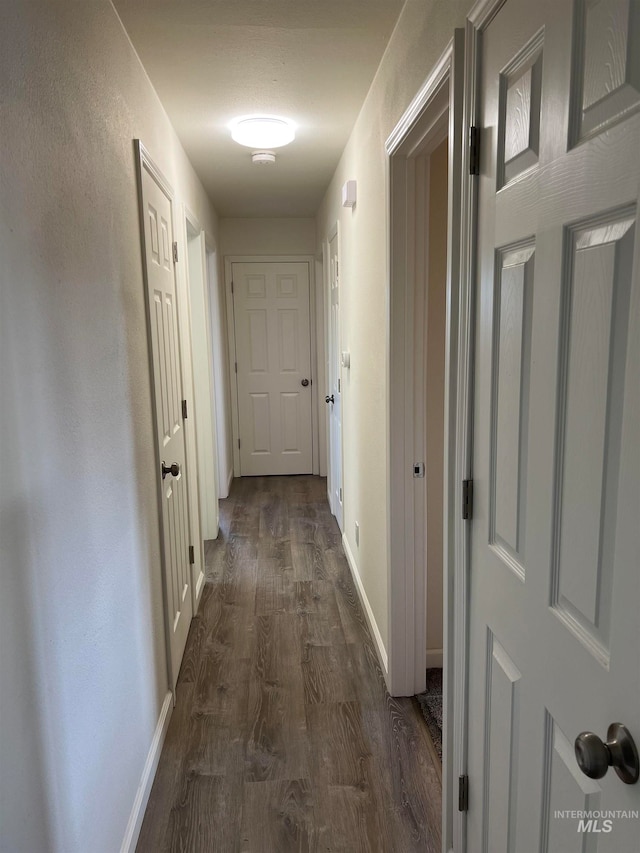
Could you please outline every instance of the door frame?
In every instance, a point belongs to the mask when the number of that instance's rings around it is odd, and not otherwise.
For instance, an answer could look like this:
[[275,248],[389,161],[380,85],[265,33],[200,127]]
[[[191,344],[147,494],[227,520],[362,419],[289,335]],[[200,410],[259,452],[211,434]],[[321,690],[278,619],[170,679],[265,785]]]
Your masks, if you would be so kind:
[[309,281],[309,317],[311,381],[312,469],[313,475],[319,475],[319,419],[317,395],[313,388],[318,386],[318,361],[315,270],[315,255],[232,255],[224,257],[226,306],[227,316],[227,333],[229,353],[229,377],[231,392],[231,409],[233,452],[233,477],[240,477],[239,422],[237,375],[235,370],[236,352],[234,306],[232,287],[232,264],[237,263],[306,263],[308,267]]
[[468,124],[465,101],[468,56],[465,49],[465,30],[458,30],[386,142],[387,166],[389,271],[388,322],[389,359],[387,380],[388,476],[389,485],[387,502],[389,657],[387,684],[390,694],[410,696],[424,688],[426,661],[426,558],[424,534],[425,500],[424,479],[414,477],[414,464],[424,463],[424,362],[425,330],[423,324],[414,325],[415,312],[423,307],[424,296],[417,292],[423,280],[417,273],[421,261],[412,235],[418,223],[412,185],[416,157],[429,149],[429,133],[436,139],[444,121],[448,135],[448,167],[447,304],[446,312],[443,531],[443,796],[442,827],[443,849],[462,853],[466,845],[466,813],[458,811],[458,777],[466,774],[467,748],[467,673],[469,524],[462,519],[462,481],[471,477],[472,355],[472,293],[474,213],[473,179],[469,177],[469,151],[466,138]]
[[206,237],[206,244],[210,315],[210,323],[212,342],[212,360],[213,364],[217,439],[218,443],[218,473],[219,499],[229,495],[233,478],[233,469],[231,448],[230,417],[231,393],[227,386],[229,379],[229,355],[226,296],[220,254],[214,241]]
[[[338,333],[337,353],[333,353],[331,349],[331,285],[330,244],[333,239],[337,239],[338,281],[340,281],[341,260],[340,255],[340,222],[337,220],[329,230],[322,246],[323,251],[324,283],[325,298],[324,302],[326,351],[325,385],[327,389],[325,393],[331,393],[330,383],[331,377],[331,358],[337,358],[339,372],[341,372],[341,329]],[[333,503],[332,461],[331,422],[329,407],[325,403],[326,415],[327,469],[327,493],[329,505],[334,516],[338,520]],[[340,447],[336,449],[340,456],[340,466],[342,474],[342,517],[338,523],[342,534],[344,525],[344,461],[342,436],[344,431],[342,427],[343,421],[342,392],[341,390],[340,411],[341,434]],[[324,400],[324,394],[319,394],[319,406]]]
[[[192,568],[194,613],[195,617],[204,586],[205,573],[204,537],[201,522],[200,482],[201,464],[198,453],[198,429],[196,419],[197,408],[195,378],[193,367],[193,358],[194,346],[191,320],[192,314],[192,304],[191,281],[189,269],[189,242],[194,236],[199,240],[203,282],[203,287],[207,310],[205,320],[207,328],[208,354],[211,352],[210,342],[211,334],[208,306],[208,291],[206,261],[206,245],[208,238],[197,217],[184,203],[182,207],[183,218],[184,264],[180,273],[184,276],[185,309],[184,360],[183,376],[185,399],[190,398],[186,423],[186,431],[189,441],[190,460],[195,472],[195,482],[192,486],[194,502],[197,498],[198,513],[190,521],[190,532],[196,555],[195,561]],[[217,446],[214,453],[214,472],[216,528],[218,517],[217,500],[218,496],[216,470],[217,463]],[[210,393],[213,394],[213,381],[211,360],[209,356],[209,377]],[[215,446],[217,439],[214,425],[213,437]]]

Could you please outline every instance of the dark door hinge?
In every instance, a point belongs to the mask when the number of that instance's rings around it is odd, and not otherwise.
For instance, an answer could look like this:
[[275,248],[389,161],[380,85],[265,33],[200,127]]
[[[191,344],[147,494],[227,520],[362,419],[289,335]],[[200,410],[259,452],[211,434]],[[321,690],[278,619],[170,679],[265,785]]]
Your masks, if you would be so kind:
[[177,242],[173,242],[173,259],[174,263],[178,263],[178,246]]
[[182,403],[182,416],[185,421],[188,417],[188,411],[187,400],[183,398]]
[[458,811],[463,812],[468,811],[469,783],[468,776],[466,775],[459,776],[458,795]]
[[195,563],[195,550],[193,545],[189,545],[189,564],[192,565]]
[[473,479],[469,479],[462,482],[462,516],[463,520],[468,520],[472,518],[473,512]]
[[472,126],[469,130],[469,148],[470,152],[469,163],[469,169],[470,175],[480,175],[480,128],[476,126]]
[[234,292],[234,283],[232,279],[231,284],[231,289],[232,295]]
[[237,360],[235,363],[235,372],[237,375],[238,369]]
[[241,441],[239,437],[238,439],[238,446],[239,450],[241,446]]

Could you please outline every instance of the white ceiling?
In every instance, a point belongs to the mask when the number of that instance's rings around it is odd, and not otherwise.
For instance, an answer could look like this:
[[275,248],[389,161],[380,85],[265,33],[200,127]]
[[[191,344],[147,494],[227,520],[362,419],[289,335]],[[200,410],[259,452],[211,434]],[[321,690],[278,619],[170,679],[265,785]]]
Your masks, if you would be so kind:
[[[315,215],[375,73],[404,0],[178,0],[112,0],[198,174],[221,217],[302,217]],[[249,150],[232,142],[227,125],[233,117],[257,112],[287,116],[298,124],[297,139],[289,146],[278,149],[275,166],[252,165]]]

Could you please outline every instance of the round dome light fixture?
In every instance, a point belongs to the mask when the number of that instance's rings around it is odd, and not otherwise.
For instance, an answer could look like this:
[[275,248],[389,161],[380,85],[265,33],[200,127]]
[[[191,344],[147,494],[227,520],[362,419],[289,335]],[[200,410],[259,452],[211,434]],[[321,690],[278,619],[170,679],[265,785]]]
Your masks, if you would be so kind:
[[236,118],[230,125],[232,138],[240,144],[255,149],[271,149],[281,147],[293,141],[295,137],[295,124],[288,119],[276,116],[255,115]]

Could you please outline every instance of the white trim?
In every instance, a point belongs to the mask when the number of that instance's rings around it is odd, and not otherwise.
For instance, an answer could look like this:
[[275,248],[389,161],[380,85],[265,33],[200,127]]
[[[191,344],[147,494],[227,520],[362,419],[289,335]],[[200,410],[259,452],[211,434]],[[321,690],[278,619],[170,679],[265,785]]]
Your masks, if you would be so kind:
[[172,713],[173,709],[173,694],[167,691],[160,713],[152,741],[143,770],[121,847],[121,853],[134,853],[136,847],[149,798]]
[[227,494],[229,494],[231,489],[232,484],[234,477],[234,472],[232,467],[229,471],[227,483]]
[[364,611],[369,629],[374,639],[378,658],[386,680],[388,673],[388,655],[374,615],[361,579],[351,550],[346,536],[342,534],[342,545],[356,588],[361,605]]
[[389,355],[387,412],[390,441],[387,448],[389,481],[388,520],[389,688],[392,695],[412,695],[419,663],[427,658],[420,628],[424,614],[420,574],[425,542],[418,542],[415,532],[421,492],[411,474],[412,456],[422,437],[416,434],[416,364],[413,339],[408,347],[407,332],[421,334],[413,325],[412,259],[416,255],[406,223],[416,202],[411,193],[413,159],[423,149],[437,120],[441,94],[448,87],[449,145],[447,312],[445,363],[444,556],[443,714],[443,784],[442,836],[444,849],[464,853],[466,846],[466,814],[457,810],[457,777],[466,772],[467,700],[467,667],[468,523],[461,519],[461,480],[470,477],[473,235],[475,227],[473,179],[469,177],[467,80],[468,62],[465,30],[456,29],[452,41],[387,142],[390,215],[389,234],[388,349]]
[[[476,260],[477,198],[477,180],[469,177],[469,147],[463,138],[461,172],[455,193],[459,199],[460,209],[459,246],[451,252],[459,261],[458,324],[451,332],[458,338],[447,343],[447,351],[453,358],[448,367],[445,407],[448,418],[455,412],[456,430],[454,448],[447,447],[445,465],[450,489],[446,509],[453,522],[447,528],[446,544],[449,562],[454,565],[453,578],[445,590],[445,605],[455,616],[445,644],[443,754],[447,766],[448,784],[443,790],[443,845],[449,847],[453,853],[464,853],[467,849],[467,813],[455,811],[456,793],[454,789],[456,777],[467,774],[469,697],[467,688],[469,648],[470,524],[462,520],[461,481],[473,476],[472,463],[473,373],[475,308],[474,291]],[[479,119],[479,71],[481,32],[494,18],[506,0],[478,0],[467,17],[464,44],[464,86],[462,130],[466,135]]]
[[429,648],[426,652],[426,668],[443,668],[443,649],[437,649],[429,650]]
[[388,138],[385,147],[388,155],[393,155],[403,143],[432,100],[434,94],[448,78],[450,74],[453,49],[453,42],[450,42],[429,76],[420,89]]
[[[424,209],[429,192],[424,174],[417,180],[417,173],[426,172],[425,160],[447,134],[447,114],[452,112],[451,79],[454,53],[452,41],[388,139],[388,195],[390,207],[388,316],[389,372],[387,386],[389,492],[387,501],[389,644],[389,692],[395,696],[410,696],[424,690],[426,662],[426,547],[422,521],[425,517],[425,480],[413,478],[413,464],[425,460],[424,431],[425,392],[424,361],[426,304],[424,298],[426,250],[421,264],[416,261],[417,247],[423,243],[414,235],[427,233]],[[424,196],[418,199],[415,190],[417,183],[424,187]],[[449,208],[454,202],[449,195]]]
[[[311,381],[317,383],[318,372],[317,361],[316,296],[315,265],[315,255],[230,255],[224,257],[227,322],[229,357],[229,371],[232,401],[232,412],[233,476],[241,477],[240,456],[238,445],[239,427],[237,376],[235,372],[236,353],[234,309],[233,293],[231,289],[232,281],[232,264],[237,263],[306,263],[308,267],[309,283],[310,313],[309,318]],[[316,396],[313,392],[311,398],[312,456],[312,474],[319,475],[319,407]]]
[[[340,467],[341,481],[337,488],[342,490],[342,502],[337,505],[334,499],[335,490],[332,475],[331,413],[328,405],[324,406],[326,420],[327,450],[327,490],[329,506],[341,532],[344,528],[344,507],[345,503],[344,484],[344,417],[343,394],[344,380],[340,358],[342,346],[342,307],[340,303],[338,335],[334,343],[331,339],[331,254],[331,241],[336,240],[336,256],[338,268],[338,287],[340,300],[342,295],[341,274],[342,267],[340,222],[338,218],[329,230],[323,245],[324,285],[325,297],[324,301],[326,321],[326,372],[325,383],[326,389],[321,398],[323,403],[325,394],[331,394],[332,359],[337,358],[341,390],[340,395],[340,446],[337,451],[340,457]],[[332,352],[332,343],[337,347],[337,352]]]
[[[183,395],[188,402],[190,416],[185,425],[185,434],[188,487],[187,492],[190,542],[198,556],[191,568],[191,588],[193,616],[197,613],[203,586],[205,568],[200,498],[200,476],[198,452],[198,440],[195,413],[196,408],[193,363],[193,340],[191,319],[192,315],[191,281],[189,273],[189,249],[190,229],[194,237],[202,238],[204,233],[196,216],[183,204],[183,263],[178,265],[183,284],[183,292],[186,299],[185,322],[185,346],[188,352],[188,365],[184,354],[181,360],[182,372]],[[193,455],[194,470],[189,469],[189,460]]]

